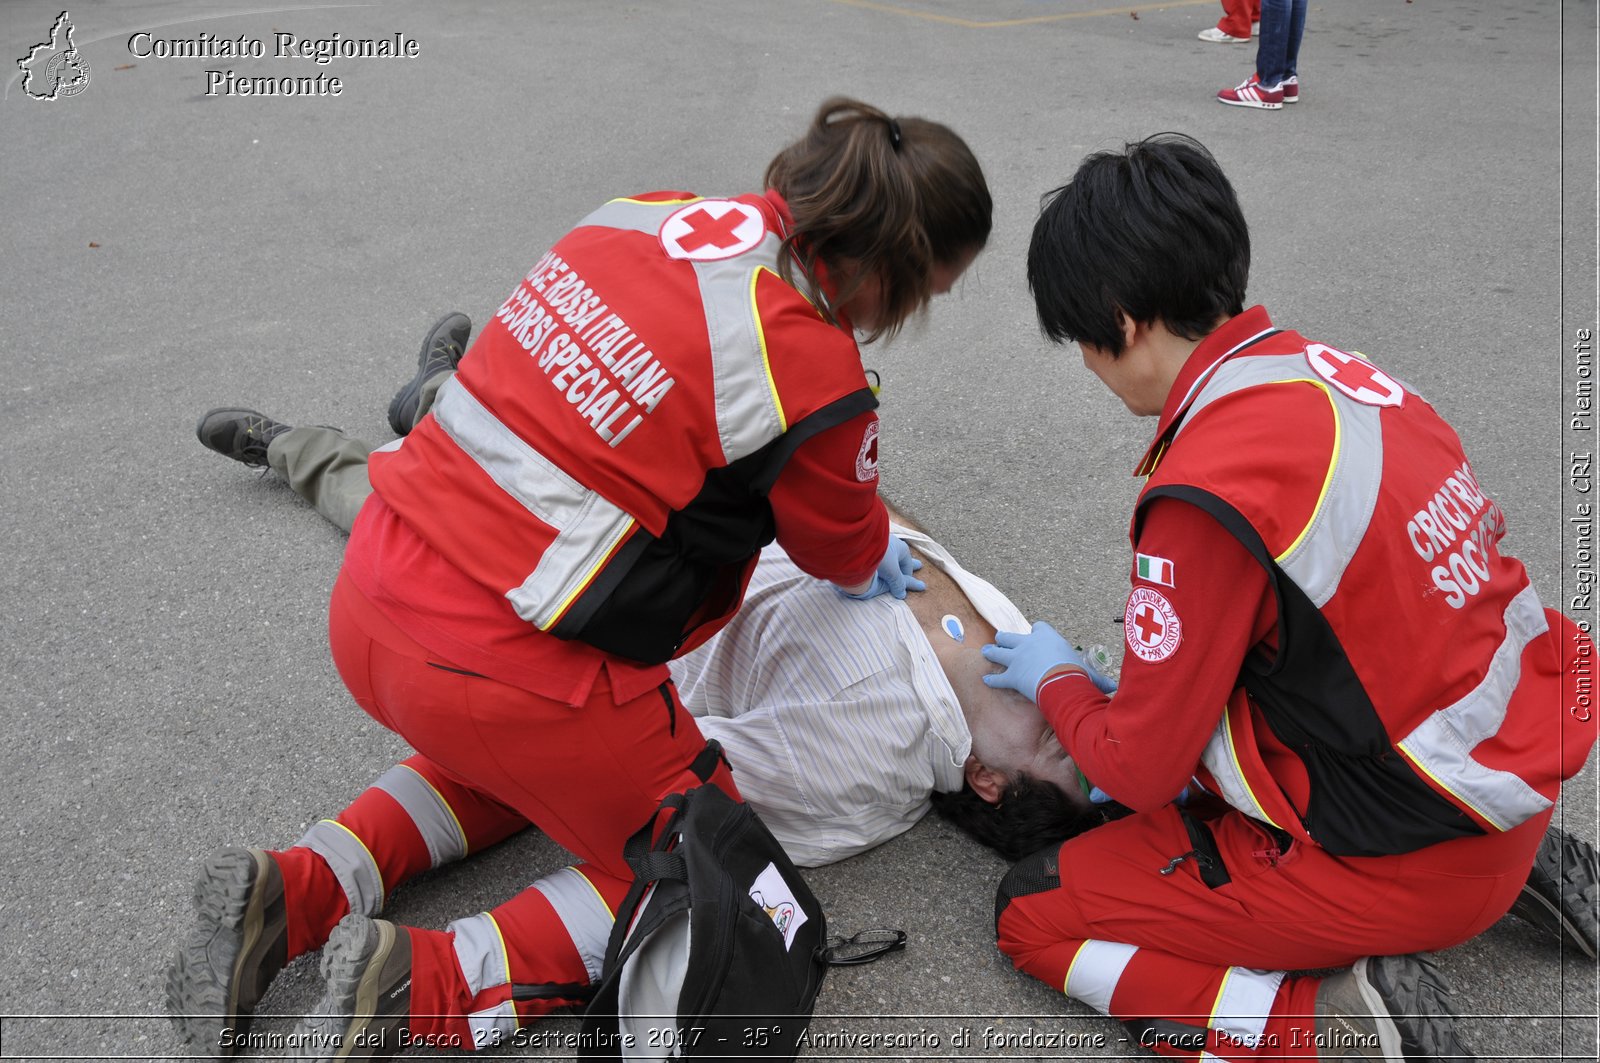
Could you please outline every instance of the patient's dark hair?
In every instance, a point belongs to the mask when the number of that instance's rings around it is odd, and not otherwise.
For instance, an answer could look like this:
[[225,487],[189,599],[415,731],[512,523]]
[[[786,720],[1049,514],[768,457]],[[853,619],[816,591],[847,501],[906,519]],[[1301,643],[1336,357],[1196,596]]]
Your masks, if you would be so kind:
[[1209,151],[1193,138],[1166,132],[1126,146],[1124,152],[1104,151],[1085,158],[1069,183],[1046,194],[1032,234],[1027,261],[1028,279],[1042,331],[1052,340],[1088,343],[1116,357],[1124,350],[1122,317],[1147,325],[1159,319],[1172,333],[1198,341],[1213,330],[1218,319],[1241,313],[1250,265],[1250,235],[1232,186]]
[[1003,857],[1012,862],[1114,819],[1124,812],[1119,805],[1095,805],[1085,808],[1055,784],[1020,773],[1005,788],[998,803],[988,803],[965,782],[960,791],[931,794],[934,810],[975,840],[997,851]]

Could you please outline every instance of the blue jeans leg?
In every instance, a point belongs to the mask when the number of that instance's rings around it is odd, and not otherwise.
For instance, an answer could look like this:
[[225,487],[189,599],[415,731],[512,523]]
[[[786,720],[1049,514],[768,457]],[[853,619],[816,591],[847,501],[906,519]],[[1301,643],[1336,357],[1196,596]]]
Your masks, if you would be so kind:
[[1308,0],[1262,0],[1260,33],[1256,65],[1258,78],[1263,85],[1269,87],[1277,86],[1289,75],[1296,74],[1299,49],[1304,30]]
[[1298,75],[1298,56],[1304,32],[1308,4],[1308,0],[1292,0],[1290,15],[1287,47],[1285,53],[1285,76]]

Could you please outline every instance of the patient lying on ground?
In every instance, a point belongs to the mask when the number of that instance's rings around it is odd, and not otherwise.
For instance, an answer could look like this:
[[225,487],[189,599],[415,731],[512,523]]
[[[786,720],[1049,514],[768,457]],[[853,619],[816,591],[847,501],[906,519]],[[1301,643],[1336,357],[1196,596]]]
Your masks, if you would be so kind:
[[978,652],[997,629],[1028,630],[1028,621],[1002,593],[958,564],[943,547],[895,513],[896,527],[922,561],[927,591],[860,602],[843,599],[828,585],[805,574],[775,545],[763,552],[740,613],[714,640],[671,665],[681,698],[706,735],[723,743],[741,790],[799,865],[816,866],[862,852],[908,829],[932,806],[974,837],[1013,859],[1104,821],[1104,815],[1088,801],[1079,774],[1036,707],[1014,692],[986,687],[980,677],[994,668]]

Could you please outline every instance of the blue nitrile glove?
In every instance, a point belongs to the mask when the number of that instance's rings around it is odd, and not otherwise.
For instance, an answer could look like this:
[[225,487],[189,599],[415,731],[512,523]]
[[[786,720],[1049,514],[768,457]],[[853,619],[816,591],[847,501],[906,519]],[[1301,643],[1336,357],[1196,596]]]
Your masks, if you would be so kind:
[[926,584],[911,575],[922,567],[922,562],[912,557],[908,546],[905,541],[897,536],[890,536],[888,547],[869,586],[863,592],[852,594],[835,585],[841,594],[850,599],[864,601],[887,592],[897,599],[904,599],[908,591],[926,591]]
[[[1098,787],[1091,784],[1088,793],[1089,800],[1094,804],[1102,804],[1114,802],[1113,798]],[[1186,804],[1191,792],[1191,788],[1186,786],[1175,799],[1173,803],[1182,806]]]
[[1070,644],[1046,622],[1034,622],[1031,633],[997,632],[995,643],[984,646],[981,652],[986,660],[1004,667],[1005,671],[983,675],[983,681],[987,686],[1015,690],[1036,703],[1038,687],[1049,671],[1060,666],[1072,666],[1087,669],[1081,652]]

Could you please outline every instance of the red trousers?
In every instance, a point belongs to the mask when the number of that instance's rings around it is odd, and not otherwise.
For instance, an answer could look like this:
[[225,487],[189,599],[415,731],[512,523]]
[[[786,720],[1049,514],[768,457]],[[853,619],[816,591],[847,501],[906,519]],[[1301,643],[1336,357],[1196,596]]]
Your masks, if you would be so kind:
[[1223,32],[1238,38],[1250,38],[1252,34],[1252,24],[1260,20],[1260,0],[1221,0],[1224,13],[1216,27]]
[[[603,672],[586,704],[576,707],[458,669],[393,625],[341,575],[330,606],[330,639],[335,665],[357,704],[419,753],[385,775],[332,822],[312,829],[319,840],[275,855],[285,876],[292,954],[319,948],[338,920],[355,905],[375,912],[396,886],[412,876],[503,839],[532,823],[584,863],[545,877],[494,911],[454,922],[444,933],[410,930],[414,954],[411,1035],[462,1048],[490,1043],[528,1017],[574,1001],[596,975],[614,910],[632,879],[621,853],[626,839],[646,822],[664,794],[700,783],[688,769],[705,742],[669,684],[627,702],[615,702]],[[737,797],[731,775],[722,763],[711,781]],[[513,984],[528,1001],[511,1002]]]
[[1361,957],[1448,948],[1475,936],[1506,913],[1525,882],[1550,816],[1546,813],[1505,834],[1462,838],[1399,856],[1340,858],[1302,842],[1281,853],[1265,828],[1232,809],[1192,814],[1210,829],[1225,875],[1190,855],[1197,848],[1175,805],[1112,822],[1020,863],[1001,886],[998,945],[1017,967],[1135,1027],[1154,1019],[1160,1031],[1193,1030],[1180,1044],[1146,1043],[1162,1054],[1197,1059],[1200,1044],[1212,1059],[1315,1058],[1313,1006],[1318,978],[1286,978],[1283,971],[1351,965]]

